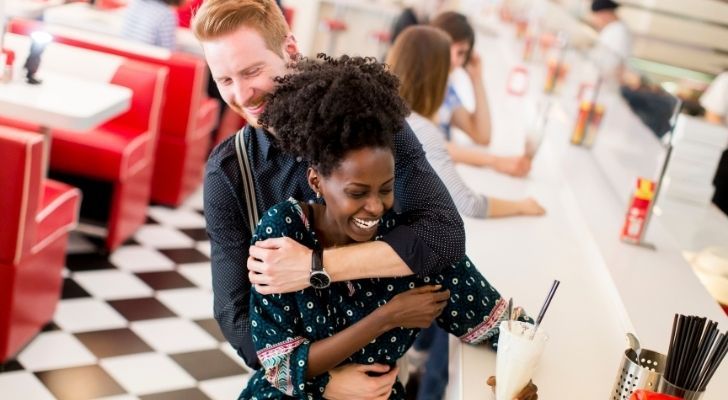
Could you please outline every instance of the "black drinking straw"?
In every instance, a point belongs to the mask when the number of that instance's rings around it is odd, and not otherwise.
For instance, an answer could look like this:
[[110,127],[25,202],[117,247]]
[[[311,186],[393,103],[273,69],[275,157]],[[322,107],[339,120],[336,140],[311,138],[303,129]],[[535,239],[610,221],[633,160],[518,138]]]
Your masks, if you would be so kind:
[[690,332],[692,331],[693,323],[693,316],[687,316],[684,321],[685,323],[678,339],[679,341],[678,352],[676,361],[677,361],[676,367],[673,373],[673,381],[671,381],[672,384],[680,386],[679,379],[680,381],[680,375],[682,371],[685,360],[686,352],[686,343],[690,336]]
[[686,387],[692,390],[697,390],[699,386],[699,381],[703,371],[707,370],[706,362],[710,349],[712,348],[718,333],[717,326],[717,322],[713,322],[711,321],[708,326],[704,340],[701,343],[696,360],[691,369]]
[[698,354],[699,345],[700,343],[707,318],[694,317],[694,323],[690,338],[687,344],[686,356],[684,365],[685,367],[680,377],[680,386],[687,389],[688,379],[696,358]]
[[534,339],[536,331],[541,323],[553,297],[557,288],[559,287],[560,281],[555,279],[550,290],[540,311],[535,323],[533,331],[529,339]]
[[704,391],[707,385],[721,363],[723,359],[728,351],[728,335],[720,333],[718,341],[718,345],[714,346],[713,351],[709,360],[709,368],[702,378],[699,387],[699,391]]
[[722,362],[728,352],[728,332],[722,334],[718,328],[718,323],[703,317],[675,314],[670,338],[669,349],[665,364],[664,379],[671,384],[693,392],[703,392]]
[[670,339],[669,348],[666,361],[665,373],[665,377],[669,379],[671,368],[671,364],[674,358],[674,354],[673,352],[675,347],[676,337],[676,332],[678,324],[679,318],[679,314],[675,314],[674,317],[673,322]]

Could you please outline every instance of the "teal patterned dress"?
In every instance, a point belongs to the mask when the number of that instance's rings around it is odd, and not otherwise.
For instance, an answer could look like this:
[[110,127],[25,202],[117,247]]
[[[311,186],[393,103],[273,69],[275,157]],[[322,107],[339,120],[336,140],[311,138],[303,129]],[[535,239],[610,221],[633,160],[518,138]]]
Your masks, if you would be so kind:
[[[478,343],[488,340],[493,344],[497,342],[498,324],[505,316],[507,303],[466,258],[439,274],[425,277],[380,278],[332,283],[329,288],[321,290],[310,288],[294,293],[263,295],[251,290],[251,328],[253,340],[263,368],[255,372],[239,399],[322,399],[329,376],[328,372],[309,380],[305,378],[309,348],[313,342],[332,336],[365,317],[400,293],[415,287],[438,283],[452,292],[449,302],[437,321],[438,325],[467,343]],[[252,242],[277,237],[290,237],[310,248],[319,248],[319,242],[299,202],[292,199],[272,207],[262,216]],[[371,364],[376,363],[393,365],[411,346],[419,330],[398,328],[387,332],[348,358],[344,363]],[[395,213],[388,213],[381,220],[375,241],[397,224]],[[389,399],[405,399],[404,389],[400,382],[395,382]]]

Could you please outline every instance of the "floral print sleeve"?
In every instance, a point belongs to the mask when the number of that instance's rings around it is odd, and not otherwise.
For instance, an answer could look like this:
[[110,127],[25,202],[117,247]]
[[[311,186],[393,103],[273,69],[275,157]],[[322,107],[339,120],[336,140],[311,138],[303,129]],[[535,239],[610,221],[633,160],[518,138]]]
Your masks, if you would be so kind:
[[[507,301],[500,294],[482,275],[467,257],[460,262],[445,269],[439,274],[429,277],[437,283],[450,290],[451,294],[448,304],[436,321],[443,329],[456,336],[465,343],[476,344],[487,341],[496,349],[500,322],[507,318]],[[531,318],[527,316],[518,308],[517,312],[518,320],[532,322]]]
[[[312,393],[323,393],[329,378],[328,373],[308,380],[306,378],[308,355],[311,342],[305,335],[303,320],[296,298],[296,293],[263,295],[252,289],[251,294],[251,330],[258,357],[264,369],[264,378],[271,386],[286,395],[297,398],[308,399]],[[252,241],[262,240],[275,237],[290,237],[305,245],[311,246],[310,238],[306,230],[306,220],[298,203],[293,200],[275,205],[262,217]]]

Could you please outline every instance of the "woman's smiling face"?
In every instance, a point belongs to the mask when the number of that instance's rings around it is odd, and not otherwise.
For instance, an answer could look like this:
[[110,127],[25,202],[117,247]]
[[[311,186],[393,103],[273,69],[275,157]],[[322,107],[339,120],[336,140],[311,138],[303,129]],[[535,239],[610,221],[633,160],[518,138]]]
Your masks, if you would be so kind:
[[336,241],[345,240],[349,242],[363,242],[371,240],[376,233],[379,222],[384,213],[392,208],[394,200],[394,157],[390,148],[365,147],[347,152],[338,166],[332,170],[329,176],[321,176],[313,168],[309,173],[309,181],[315,191],[320,192],[326,203],[325,219],[326,226],[337,232],[328,232]]

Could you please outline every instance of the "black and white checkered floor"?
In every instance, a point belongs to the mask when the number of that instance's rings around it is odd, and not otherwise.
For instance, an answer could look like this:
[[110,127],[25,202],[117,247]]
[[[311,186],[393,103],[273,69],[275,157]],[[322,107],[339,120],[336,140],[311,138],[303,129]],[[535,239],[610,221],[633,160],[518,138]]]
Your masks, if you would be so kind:
[[0,400],[84,400],[89,399],[122,400],[195,400],[199,399],[228,400],[237,398],[248,378],[248,370],[223,337],[213,319],[209,249],[202,212],[201,193],[197,193],[178,209],[151,207],[147,222],[131,241],[108,256],[99,255],[91,243],[78,234],[73,235],[67,259],[62,298],[51,324],[21,351],[14,360],[0,366]]

